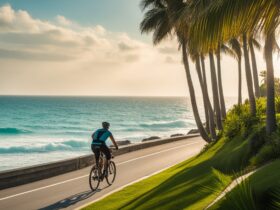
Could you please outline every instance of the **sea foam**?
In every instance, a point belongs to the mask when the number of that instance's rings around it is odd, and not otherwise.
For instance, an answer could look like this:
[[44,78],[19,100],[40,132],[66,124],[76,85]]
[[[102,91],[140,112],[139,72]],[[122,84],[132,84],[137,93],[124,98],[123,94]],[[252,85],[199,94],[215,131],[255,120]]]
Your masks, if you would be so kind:
[[19,153],[40,153],[44,152],[63,151],[71,151],[84,150],[88,150],[89,148],[89,143],[84,141],[80,141],[71,140],[63,142],[50,143],[42,145],[28,146],[18,146],[4,147],[0,147],[0,154]]
[[0,128],[0,135],[11,135],[24,134],[31,133],[31,131],[22,129],[14,128]]

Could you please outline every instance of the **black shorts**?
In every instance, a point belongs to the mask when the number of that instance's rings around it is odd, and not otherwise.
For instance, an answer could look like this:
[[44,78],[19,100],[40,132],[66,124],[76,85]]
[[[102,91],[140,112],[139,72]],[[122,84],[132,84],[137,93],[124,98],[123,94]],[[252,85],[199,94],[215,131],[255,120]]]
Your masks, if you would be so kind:
[[96,162],[98,162],[100,156],[100,152],[104,152],[103,153],[108,161],[109,160],[111,159],[111,154],[110,150],[107,146],[107,145],[103,143],[103,144],[98,145],[96,144],[92,144],[91,147],[93,153],[95,154]]

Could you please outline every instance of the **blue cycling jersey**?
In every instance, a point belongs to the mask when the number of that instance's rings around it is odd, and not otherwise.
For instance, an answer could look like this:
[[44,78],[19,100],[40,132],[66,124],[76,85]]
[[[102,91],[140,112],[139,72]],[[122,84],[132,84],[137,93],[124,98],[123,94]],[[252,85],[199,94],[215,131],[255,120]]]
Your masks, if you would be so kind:
[[96,144],[105,143],[105,142],[112,134],[109,130],[105,129],[99,129],[94,132],[92,144]]

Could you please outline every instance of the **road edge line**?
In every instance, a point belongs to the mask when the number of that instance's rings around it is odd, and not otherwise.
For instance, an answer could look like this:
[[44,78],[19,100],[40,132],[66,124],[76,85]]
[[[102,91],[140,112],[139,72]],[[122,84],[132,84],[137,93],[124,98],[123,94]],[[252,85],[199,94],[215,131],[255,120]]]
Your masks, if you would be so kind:
[[[172,167],[185,161],[185,160],[178,162],[162,169],[158,171],[152,173],[136,180],[131,182],[116,189],[102,196],[101,197],[80,206],[74,209],[75,210],[80,210],[85,207],[89,205],[99,201],[116,192],[120,191],[125,188],[136,183],[148,178],[155,175],[160,173]],[[198,151],[198,153],[193,155],[189,157],[188,158],[188,159],[193,157],[199,153]]]

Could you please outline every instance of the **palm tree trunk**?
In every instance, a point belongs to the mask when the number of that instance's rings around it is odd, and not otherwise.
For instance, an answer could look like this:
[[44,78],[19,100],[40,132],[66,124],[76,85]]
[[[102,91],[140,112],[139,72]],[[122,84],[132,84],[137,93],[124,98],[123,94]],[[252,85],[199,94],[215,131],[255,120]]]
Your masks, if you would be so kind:
[[215,117],[214,113],[210,100],[208,92],[208,88],[207,81],[205,65],[205,60],[203,55],[200,56],[202,69],[203,77],[205,91],[207,102],[208,107],[209,121],[209,127],[210,133],[213,139],[217,139],[216,132]]
[[241,55],[238,59],[238,105],[241,105],[242,103],[242,72],[241,59]]
[[211,140],[207,134],[204,128],[200,118],[197,106],[194,89],[190,72],[188,57],[186,50],[186,43],[184,39],[182,42],[182,54],[184,66],[185,68],[186,76],[188,84],[190,96],[193,112],[196,123],[201,136],[207,143],[211,142]]
[[207,83],[206,73],[205,66],[205,62],[203,54],[202,56],[201,54],[200,59],[202,68],[202,72],[203,76],[204,86],[206,89],[207,90],[208,90]]
[[[206,76],[205,65],[204,56],[202,55],[200,55],[200,58],[202,70],[203,84],[203,86],[208,96],[208,100],[209,98],[207,84],[207,80]],[[211,128],[210,121],[207,122],[207,118],[206,121],[206,128],[207,132],[209,131],[210,133],[210,126]],[[207,112],[208,120],[209,120],[209,110],[207,110]],[[215,130],[215,124],[213,125],[214,127]],[[211,107],[211,102],[210,105]],[[212,111],[213,113],[213,110]]]
[[207,103],[206,101],[204,89],[204,82],[202,78],[201,72],[201,68],[200,63],[199,56],[198,54],[195,58],[195,62],[196,70],[198,75],[200,86],[202,91],[203,99],[204,110],[205,114],[206,126],[205,125],[207,133],[210,133],[209,126],[206,125],[209,124],[209,119]]
[[260,89],[259,84],[258,73],[256,59],[254,49],[252,38],[250,38],[249,41],[250,54],[251,54],[252,69],[254,81],[255,95],[258,99],[260,96]]
[[223,121],[226,117],[226,112],[224,96],[223,91],[222,79],[221,72],[221,61],[220,52],[220,48],[218,47],[216,55],[217,63],[218,82],[220,102],[221,116]]
[[273,34],[266,36],[265,45],[265,56],[267,71],[267,101],[266,120],[266,131],[268,135],[272,134],[276,129],[277,127],[276,123],[275,108],[275,103],[274,76],[273,58],[272,56],[273,46],[273,42],[275,38]]
[[250,109],[251,115],[255,116],[256,114],[256,105],[254,93],[253,89],[252,78],[250,66],[249,56],[247,44],[247,36],[244,32],[243,37],[243,47],[244,55],[245,67],[246,77],[248,92],[250,107]]
[[217,82],[216,72],[215,67],[214,57],[212,52],[209,52],[210,65],[211,75],[212,90],[213,94],[214,109],[216,113],[216,118],[217,128],[220,130],[222,130],[221,110],[220,109],[219,96]]
[[195,60],[196,66],[196,68],[200,84],[202,90],[205,113],[207,117],[206,120],[206,125],[208,125],[208,127],[209,131],[208,132],[206,127],[206,131],[209,133],[210,131],[210,134],[213,140],[216,140],[217,136],[216,135],[214,119],[214,114],[211,105],[207,89],[204,87],[205,82],[202,76],[199,56],[196,56],[196,62]]

